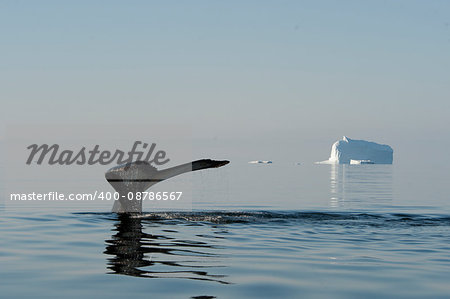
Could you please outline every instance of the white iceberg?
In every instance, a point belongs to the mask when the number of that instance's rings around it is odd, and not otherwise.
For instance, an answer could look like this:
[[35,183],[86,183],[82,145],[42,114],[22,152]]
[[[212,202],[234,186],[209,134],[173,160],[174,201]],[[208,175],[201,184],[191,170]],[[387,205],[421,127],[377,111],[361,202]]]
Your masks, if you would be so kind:
[[272,164],[272,161],[268,160],[256,160],[254,161],[250,161],[247,163],[252,164]]
[[351,165],[355,165],[368,164],[376,164],[373,161],[369,160],[355,160],[351,159],[350,162]]
[[393,160],[393,149],[388,145],[380,144],[363,140],[354,140],[344,136],[342,140],[336,141],[332,146],[330,157],[328,160],[317,163],[330,164],[392,164]]

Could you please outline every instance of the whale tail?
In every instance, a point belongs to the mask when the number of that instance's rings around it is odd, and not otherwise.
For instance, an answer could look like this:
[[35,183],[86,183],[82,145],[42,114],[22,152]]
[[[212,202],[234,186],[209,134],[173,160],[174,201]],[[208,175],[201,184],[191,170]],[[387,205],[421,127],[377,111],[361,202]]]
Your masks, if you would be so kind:
[[119,200],[115,201],[112,211],[118,213],[142,212],[142,200],[128,200],[128,193],[143,192],[155,184],[162,181],[186,172],[195,171],[210,168],[217,168],[225,165],[230,162],[226,160],[220,161],[208,159],[203,159],[162,170],[158,170],[147,162],[143,161],[137,161],[117,166],[110,169],[105,173],[105,178],[119,194]]

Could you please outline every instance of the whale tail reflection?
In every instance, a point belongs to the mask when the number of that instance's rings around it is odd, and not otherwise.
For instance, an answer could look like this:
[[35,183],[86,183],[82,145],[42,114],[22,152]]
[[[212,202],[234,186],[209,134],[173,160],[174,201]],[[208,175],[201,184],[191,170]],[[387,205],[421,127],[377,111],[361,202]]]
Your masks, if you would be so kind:
[[[176,238],[177,232],[172,230],[166,234],[171,236],[148,234],[143,231],[142,219],[129,214],[119,214],[117,222],[114,229],[115,233],[110,240],[106,240],[107,245],[104,254],[111,256],[108,260],[108,267],[111,271],[110,274],[118,274],[148,278],[176,278],[211,281],[226,284],[230,283],[223,280],[224,275],[217,275],[208,273],[208,268],[216,268],[221,266],[214,265],[210,265],[209,262],[217,260],[219,255],[213,252],[216,248],[215,246],[202,241],[181,240]],[[150,268],[155,266],[155,271]]]

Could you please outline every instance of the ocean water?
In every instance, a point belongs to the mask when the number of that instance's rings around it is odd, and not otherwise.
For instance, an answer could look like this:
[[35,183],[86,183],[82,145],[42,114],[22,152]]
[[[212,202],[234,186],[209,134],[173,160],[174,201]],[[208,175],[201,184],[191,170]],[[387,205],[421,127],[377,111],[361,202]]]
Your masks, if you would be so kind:
[[447,167],[428,165],[297,165],[293,164],[249,165],[245,163],[233,163],[223,169],[189,174],[194,183],[192,211],[147,211],[141,215],[126,216],[113,214],[104,206],[44,208],[12,207],[5,202],[0,209],[0,298],[32,297],[37,298],[59,297],[136,298],[365,298],[450,298],[450,210]]

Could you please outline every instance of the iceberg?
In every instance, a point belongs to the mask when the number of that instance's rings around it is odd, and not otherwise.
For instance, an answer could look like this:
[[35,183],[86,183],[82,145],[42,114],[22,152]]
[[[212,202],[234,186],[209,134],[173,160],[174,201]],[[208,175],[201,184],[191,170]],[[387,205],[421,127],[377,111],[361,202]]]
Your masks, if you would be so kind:
[[369,160],[355,160],[351,159],[350,162],[351,165],[355,165],[368,164],[376,164],[373,161]]
[[388,145],[380,144],[373,142],[362,140],[354,140],[344,136],[341,140],[336,141],[332,146],[330,157],[328,160],[317,163],[324,164],[392,164],[393,160],[393,149]]
[[250,161],[247,163],[252,164],[272,164],[272,161],[268,160],[256,160],[254,161]]

